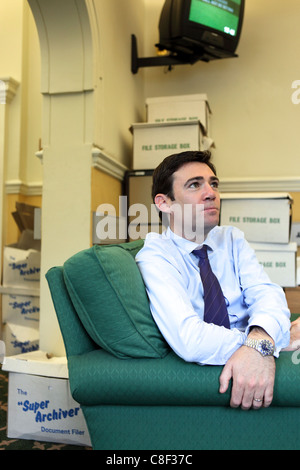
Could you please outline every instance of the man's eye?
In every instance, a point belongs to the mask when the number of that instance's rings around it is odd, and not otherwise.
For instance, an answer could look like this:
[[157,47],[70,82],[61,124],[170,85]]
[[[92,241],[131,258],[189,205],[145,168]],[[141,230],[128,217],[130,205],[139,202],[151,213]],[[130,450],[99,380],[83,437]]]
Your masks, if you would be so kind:
[[212,182],[211,185],[213,188],[218,189],[219,185],[219,183],[217,182]]
[[200,182],[195,181],[197,182],[192,182],[189,187],[193,189],[194,188],[198,188],[200,184],[198,183]]

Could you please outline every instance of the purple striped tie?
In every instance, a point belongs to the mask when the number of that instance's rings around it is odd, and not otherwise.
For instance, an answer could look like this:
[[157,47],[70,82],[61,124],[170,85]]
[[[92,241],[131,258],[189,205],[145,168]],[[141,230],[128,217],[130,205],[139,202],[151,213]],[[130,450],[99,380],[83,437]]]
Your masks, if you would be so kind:
[[220,326],[223,326],[230,329],[230,325],[228,313],[223,293],[218,280],[212,271],[207,254],[207,246],[203,245],[202,249],[193,251],[193,252],[199,259],[200,274],[204,291],[204,321],[208,323],[213,323]]

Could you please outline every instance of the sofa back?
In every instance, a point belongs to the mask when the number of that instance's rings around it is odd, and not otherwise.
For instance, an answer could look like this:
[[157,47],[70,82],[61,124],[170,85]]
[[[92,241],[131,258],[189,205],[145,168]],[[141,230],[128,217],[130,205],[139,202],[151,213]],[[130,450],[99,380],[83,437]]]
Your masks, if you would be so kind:
[[46,279],[47,279],[54,306],[65,346],[67,357],[78,355],[94,350],[97,347],[83,327],[81,322],[75,310],[65,285],[62,266],[58,266],[50,269],[46,274]]
[[152,317],[144,284],[134,258],[143,245],[143,240],[116,245],[97,245],[76,254],[65,262],[62,269],[63,279],[68,296],[80,321],[93,343],[107,351],[118,358],[162,358],[169,352],[169,348],[157,327]]

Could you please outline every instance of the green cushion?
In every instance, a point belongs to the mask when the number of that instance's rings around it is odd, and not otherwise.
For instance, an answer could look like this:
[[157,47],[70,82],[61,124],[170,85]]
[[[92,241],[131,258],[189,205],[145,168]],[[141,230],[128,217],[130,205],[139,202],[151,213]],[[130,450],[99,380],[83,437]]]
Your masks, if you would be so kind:
[[64,280],[72,302],[81,321],[92,339],[102,348],[119,358],[162,358],[169,352],[169,348],[159,331],[151,315],[149,304],[143,281],[135,261],[134,256],[142,246],[143,241],[116,245],[96,246],[78,253],[64,263]]

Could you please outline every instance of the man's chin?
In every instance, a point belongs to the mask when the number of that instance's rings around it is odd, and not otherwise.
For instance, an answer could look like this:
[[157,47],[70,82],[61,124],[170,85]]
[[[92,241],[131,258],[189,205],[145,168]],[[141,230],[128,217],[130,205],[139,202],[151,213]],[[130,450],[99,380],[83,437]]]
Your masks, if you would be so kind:
[[215,227],[219,225],[219,217],[218,217],[211,220],[205,220],[204,227],[204,232],[205,236]]

